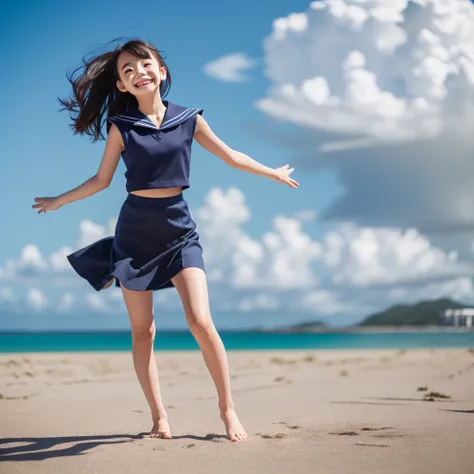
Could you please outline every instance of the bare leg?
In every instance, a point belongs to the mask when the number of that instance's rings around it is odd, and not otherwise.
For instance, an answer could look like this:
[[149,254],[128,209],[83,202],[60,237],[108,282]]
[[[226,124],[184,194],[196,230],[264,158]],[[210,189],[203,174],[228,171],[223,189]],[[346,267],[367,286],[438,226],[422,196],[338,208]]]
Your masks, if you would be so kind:
[[145,397],[150,407],[152,416],[153,424],[149,437],[171,438],[170,429],[166,411],[163,405],[160,392],[157,367],[153,347],[156,330],[154,322],[153,305],[153,296],[152,291],[142,292],[129,290],[121,285],[123,295],[130,320],[132,333],[132,351],[134,367]]
[[228,438],[234,441],[240,441],[248,437],[235,412],[231,392],[228,362],[224,346],[211,318],[208,300],[206,273],[201,268],[185,268],[172,279],[181,299],[188,324],[192,333],[199,345],[205,362],[216,386],[218,397],[218,403],[221,418],[225,425]]

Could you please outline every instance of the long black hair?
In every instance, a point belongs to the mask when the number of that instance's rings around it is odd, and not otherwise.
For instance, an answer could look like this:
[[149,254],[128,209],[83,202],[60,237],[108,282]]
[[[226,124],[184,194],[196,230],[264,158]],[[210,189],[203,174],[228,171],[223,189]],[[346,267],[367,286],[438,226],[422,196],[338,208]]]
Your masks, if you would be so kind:
[[[92,142],[105,138],[102,133],[103,119],[121,113],[131,107],[138,106],[138,101],[131,93],[118,91],[116,83],[119,78],[117,67],[117,61],[121,52],[128,52],[140,59],[151,58],[152,53],[161,67],[165,66],[167,71],[167,79],[160,83],[160,94],[163,99],[169,92],[171,85],[171,76],[167,66],[160,52],[149,42],[137,39],[117,46],[113,51],[106,52],[88,59],[82,58],[83,65],[79,66],[71,74],[65,73],[72,86],[73,92],[70,100],[64,100],[58,97],[59,101],[63,107],[59,110],[67,110],[77,115],[69,114],[73,122],[70,126],[75,134],[85,134],[93,137]],[[111,124],[107,122],[107,134],[110,128]],[[74,77],[79,71],[81,75]]]

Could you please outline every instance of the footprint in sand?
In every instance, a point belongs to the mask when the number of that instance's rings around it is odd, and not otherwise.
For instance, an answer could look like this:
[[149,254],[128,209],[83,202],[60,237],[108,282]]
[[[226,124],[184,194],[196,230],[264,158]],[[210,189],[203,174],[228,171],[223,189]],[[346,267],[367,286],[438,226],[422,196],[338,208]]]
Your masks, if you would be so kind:
[[[371,432],[389,430],[395,430],[396,428],[388,426],[378,427],[371,427],[365,426],[360,429],[361,432]],[[379,433],[371,435],[374,438],[388,438],[405,437],[405,435],[391,432],[385,433]],[[343,436],[357,436],[361,434],[356,431],[346,430],[348,431],[343,431],[331,432],[328,434]],[[370,444],[364,444],[360,443],[357,445],[365,445],[370,446]],[[386,446],[384,445],[372,445],[375,446]]]
[[286,359],[279,357],[272,357],[270,360],[270,362],[278,365],[292,365],[297,363],[298,361],[296,360]]
[[353,431],[341,431],[339,432],[330,432],[329,434],[333,435],[348,436],[357,436],[358,434],[357,432]]
[[282,376],[277,376],[279,377],[275,377],[274,380],[276,382],[286,382],[287,384],[291,384],[292,382],[292,380],[286,377]]
[[363,427],[362,426],[361,431],[371,431],[388,430],[392,430],[396,428],[392,427]]
[[285,435],[284,433],[278,433],[273,436],[272,435],[257,433],[255,434],[262,437],[260,438],[267,439],[281,439],[286,436]]
[[384,444],[379,444],[361,443],[355,443],[356,446],[361,446],[374,447],[378,447],[387,448],[391,446]]
[[40,394],[38,393],[34,393],[30,394],[21,396],[2,396],[4,395],[0,394],[0,400],[21,400],[21,399],[25,400],[35,396],[37,396]]

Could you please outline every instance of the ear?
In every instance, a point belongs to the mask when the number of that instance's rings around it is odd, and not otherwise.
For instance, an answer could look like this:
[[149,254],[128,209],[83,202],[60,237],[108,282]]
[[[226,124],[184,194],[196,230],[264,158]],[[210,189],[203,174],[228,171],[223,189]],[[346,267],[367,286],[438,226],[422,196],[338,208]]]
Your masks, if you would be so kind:
[[119,91],[123,92],[123,93],[127,92],[127,90],[124,85],[120,80],[117,80],[116,85]]
[[162,66],[160,69],[161,76],[161,80],[163,80],[163,81],[167,79],[167,70],[165,66]]

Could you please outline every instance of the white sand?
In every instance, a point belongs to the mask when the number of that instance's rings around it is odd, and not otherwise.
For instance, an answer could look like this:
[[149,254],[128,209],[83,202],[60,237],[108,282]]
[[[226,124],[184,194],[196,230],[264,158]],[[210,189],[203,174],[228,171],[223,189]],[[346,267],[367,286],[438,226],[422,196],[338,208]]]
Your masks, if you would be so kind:
[[[334,351],[228,351],[236,409],[249,435],[249,440],[238,443],[228,441],[218,413],[214,386],[199,352],[157,352],[162,392],[171,422],[173,440],[143,439],[138,435],[151,428],[151,420],[128,353],[0,354],[0,473],[158,473],[265,473],[324,474],[367,473],[402,474],[425,473],[474,474],[474,353],[466,349],[439,350]],[[416,391],[421,385],[452,398],[422,401],[426,392]]]

